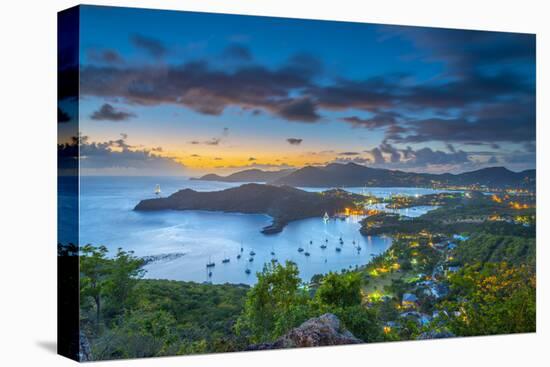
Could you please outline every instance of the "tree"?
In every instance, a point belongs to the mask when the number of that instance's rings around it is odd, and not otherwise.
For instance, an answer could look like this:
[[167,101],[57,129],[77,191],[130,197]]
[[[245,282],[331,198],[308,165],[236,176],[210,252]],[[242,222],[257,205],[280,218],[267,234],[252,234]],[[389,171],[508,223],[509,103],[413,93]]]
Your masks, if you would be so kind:
[[347,307],[361,304],[361,275],[357,272],[351,272],[340,274],[330,272],[323,279],[315,295],[315,299],[318,304],[333,307]]
[[450,278],[452,294],[452,299],[443,303],[438,307],[448,312],[444,320],[449,323],[451,331],[458,335],[468,336],[473,335],[485,335],[534,332],[536,328],[536,278],[532,269],[527,266],[512,267],[505,263],[488,263],[483,266],[478,264],[466,267]]
[[95,247],[90,245],[86,245],[81,250],[82,255],[80,259],[80,284],[81,308],[85,308],[87,299],[85,297],[90,297],[94,300],[96,314],[95,321],[97,330],[99,330],[100,318],[101,313],[102,297],[105,292],[105,286],[109,270],[108,261],[106,255],[108,251],[105,246]]
[[124,251],[119,248],[116,255],[109,263],[107,276],[105,282],[105,292],[108,296],[109,313],[113,315],[123,313],[126,308],[134,301],[133,293],[138,280],[143,277],[145,272],[142,268],[143,264],[143,260],[134,256],[132,251]]
[[299,288],[301,281],[298,275],[298,269],[295,263],[287,261],[285,265],[269,263],[265,265],[262,272],[258,274],[258,282],[248,293],[243,312],[236,323],[236,329],[239,334],[248,333],[252,342],[256,343],[270,341],[280,336],[307,319],[308,311],[307,303],[308,299],[307,293]]

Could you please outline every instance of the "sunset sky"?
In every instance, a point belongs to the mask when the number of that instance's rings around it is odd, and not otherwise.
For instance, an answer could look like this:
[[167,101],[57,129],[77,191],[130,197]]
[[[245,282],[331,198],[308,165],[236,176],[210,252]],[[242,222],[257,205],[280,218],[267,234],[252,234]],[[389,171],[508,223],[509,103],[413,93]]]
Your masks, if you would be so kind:
[[[505,166],[516,171],[535,167],[535,35],[242,16],[82,6],[80,16],[80,131],[83,137],[82,164],[88,174],[180,174],[195,175],[209,172],[228,173],[247,168],[276,169],[350,161],[370,166],[424,172],[459,172],[490,166]],[[77,121],[71,109],[70,97],[59,101],[61,130]]]

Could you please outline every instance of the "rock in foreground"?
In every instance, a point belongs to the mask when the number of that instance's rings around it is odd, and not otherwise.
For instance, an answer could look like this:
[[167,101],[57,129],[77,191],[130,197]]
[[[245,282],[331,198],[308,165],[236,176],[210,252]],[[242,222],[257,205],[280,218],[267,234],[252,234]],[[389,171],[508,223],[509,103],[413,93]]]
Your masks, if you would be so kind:
[[247,348],[247,350],[265,350],[270,349],[293,348],[337,345],[356,344],[363,343],[363,342],[341,326],[340,321],[334,314],[327,313],[319,317],[308,320],[298,327],[293,329],[273,343],[267,343],[252,345]]

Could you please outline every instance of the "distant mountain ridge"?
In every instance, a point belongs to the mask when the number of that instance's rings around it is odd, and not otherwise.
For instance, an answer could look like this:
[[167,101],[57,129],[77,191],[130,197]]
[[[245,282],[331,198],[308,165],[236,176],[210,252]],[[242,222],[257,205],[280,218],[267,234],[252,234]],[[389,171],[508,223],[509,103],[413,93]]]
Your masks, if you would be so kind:
[[250,169],[241,171],[231,174],[227,176],[222,176],[215,174],[208,174],[203,176],[199,178],[190,178],[193,180],[216,181],[227,182],[267,182],[275,180],[287,175],[296,170],[292,169],[288,169],[276,171],[265,171],[258,169]]
[[418,173],[368,167],[352,163],[343,164],[333,163],[321,167],[307,166],[296,170],[264,171],[257,169],[238,172],[225,177],[213,174],[202,176],[200,180],[232,182],[266,182],[273,185],[286,185],[296,187],[357,187],[361,186],[374,187],[390,187],[394,186],[407,187],[460,186],[481,185],[493,188],[527,188],[534,189],[536,182],[536,173],[534,169],[518,172],[514,172],[504,167],[491,167],[458,174],[445,173],[439,174]]

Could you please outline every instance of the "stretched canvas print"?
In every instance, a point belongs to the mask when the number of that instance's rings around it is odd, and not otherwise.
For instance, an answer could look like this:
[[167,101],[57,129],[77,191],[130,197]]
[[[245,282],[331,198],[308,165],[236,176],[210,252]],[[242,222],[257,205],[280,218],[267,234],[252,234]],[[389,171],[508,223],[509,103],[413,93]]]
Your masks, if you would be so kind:
[[525,34],[94,6],[79,6],[58,13],[58,149],[59,231],[58,236],[59,354],[81,361],[150,357],[535,332],[536,308],[535,34]]

